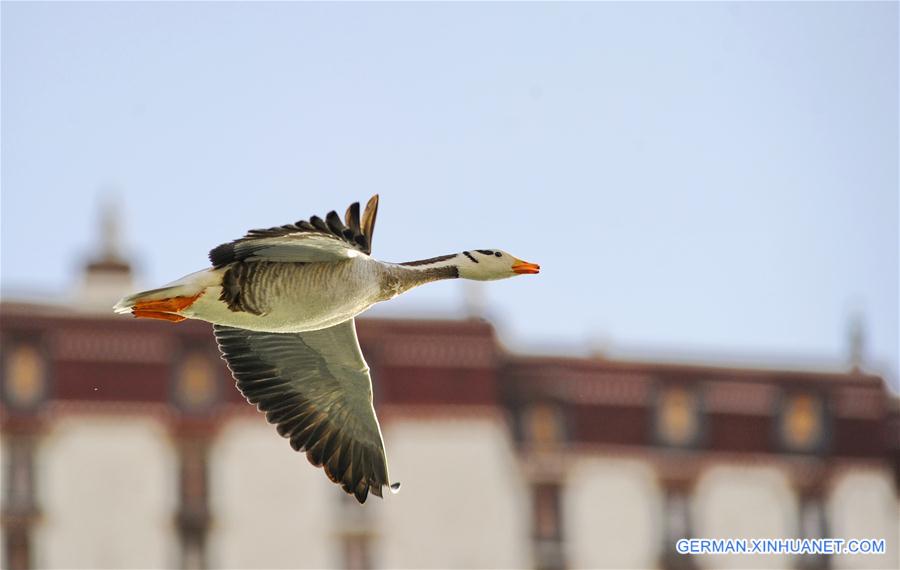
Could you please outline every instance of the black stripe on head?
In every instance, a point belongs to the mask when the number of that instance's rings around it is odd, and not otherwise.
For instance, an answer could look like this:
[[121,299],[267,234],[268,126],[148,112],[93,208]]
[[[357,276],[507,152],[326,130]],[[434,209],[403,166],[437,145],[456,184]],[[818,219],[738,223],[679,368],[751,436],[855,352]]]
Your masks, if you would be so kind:
[[464,251],[463,254],[475,263],[479,263],[478,260],[467,251]]
[[482,254],[485,255],[490,256],[494,255],[494,252],[491,250],[476,250],[477,252]]

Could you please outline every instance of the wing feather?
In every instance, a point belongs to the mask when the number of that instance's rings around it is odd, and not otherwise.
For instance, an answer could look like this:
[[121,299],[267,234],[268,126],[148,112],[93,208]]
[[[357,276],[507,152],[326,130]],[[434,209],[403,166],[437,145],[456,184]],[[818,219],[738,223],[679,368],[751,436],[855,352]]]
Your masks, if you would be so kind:
[[365,238],[367,244],[366,247],[370,249],[377,215],[379,200],[379,196],[376,194],[371,197],[366,206],[363,214],[362,223],[362,230],[359,234]]
[[244,237],[218,246],[210,251],[209,256],[212,265],[217,268],[239,261],[265,260],[287,262],[326,262],[349,258],[361,252],[367,255],[371,253],[372,234],[377,212],[378,194],[368,201],[361,224],[359,217],[359,202],[354,203],[347,209],[344,223],[336,212],[329,212],[324,220],[318,216],[313,216],[308,220],[299,220],[295,223],[264,229],[250,229]]
[[390,484],[382,436],[372,403],[371,378],[356,337],[354,320],[350,319],[336,326],[317,331],[283,334],[259,332],[219,325],[213,326],[217,342],[242,394],[262,412],[280,435],[289,439],[293,449],[305,452],[310,463],[324,468],[327,476],[362,503],[370,492],[381,498],[383,485]]
[[345,223],[354,235],[361,233],[360,220],[360,208],[358,202],[353,202],[347,209],[345,213]]

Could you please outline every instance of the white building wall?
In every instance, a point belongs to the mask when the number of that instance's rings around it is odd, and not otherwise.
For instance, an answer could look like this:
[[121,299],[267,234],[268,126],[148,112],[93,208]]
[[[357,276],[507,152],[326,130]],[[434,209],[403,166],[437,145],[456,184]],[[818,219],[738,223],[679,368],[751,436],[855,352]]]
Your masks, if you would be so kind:
[[834,557],[833,568],[900,568],[898,536],[897,498],[891,480],[891,473],[887,471],[865,471],[847,472],[838,478],[832,487],[827,505],[829,533],[832,537],[850,539],[873,538],[886,540],[886,552],[882,555],[839,555]]
[[652,465],[642,461],[612,458],[584,458],[577,461],[570,472],[565,485],[562,503],[568,564],[574,568],[652,568],[657,566],[662,541],[663,499]]
[[373,547],[373,561],[377,568],[532,568],[531,554],[529,497],[515,456],[508,426],[496,417],[469,418],[395,419],[383,427],[392,480],[403,482],[399,494],[386,496],[384,501],[374,500],[371,508],[376,535]]
[[323,470],[310,465],[304,454],[296,452],[260,414],[231,421],[219,434],[211,449],[209,461],[210,485],[210,505],[213,517],[208,544],[208,557],[211,568],[334,568],[341,564],[339,545],[333,531],[333,513],[343,491],[328,480]]
[[173,567],[177,561],[178,545],[175,525],[176,481],[175,456],[166,430],[160,422],[144,417],[121,416],[111,417],[92,415],[65,417],[54,424],[49,434],[43,440],[36,457],[38,496],[43,513],[42,522],[35,528],[34,565],[38,568],[156,568]]
[[[774,467],[752,467],[723,465],[711,468],[700,477],[696,486],[693,505],[694,536],[698,538],[793,538],[798,536],[798,500],[785,473]],[[788,555],[699,555],[695,557],[702,568],[788,568],[793,566],[795,557]]]

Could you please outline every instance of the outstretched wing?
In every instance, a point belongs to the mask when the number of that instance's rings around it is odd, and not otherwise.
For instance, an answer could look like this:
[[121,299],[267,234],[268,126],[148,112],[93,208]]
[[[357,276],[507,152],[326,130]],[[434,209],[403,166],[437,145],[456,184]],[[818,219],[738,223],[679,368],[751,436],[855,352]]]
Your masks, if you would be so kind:
[[368,367],[362,355],[356,335],[354,319],[317,331],[284,334],[259,332],[219,325],[214,326],[215,335],[221,352],[236,380],[238,387],[248,401],[254,404],[289,442],[295,450],[304,451],[312,465],[323,467],[329,478],[362,503],[366,500],[369,491],[381,498],[383,485],[389,485],[388,472],[381,432],[372,403],[372,386]]
[[260,260],[291,262],[311,262],[334,261],[355,256],[361,252],[367,254],[371,253],[371,246],[378,206],[378,195],[374,195],[367,204],[361,220],[359,202],[354,203],[346,210],[343,223],[336,211],[329,212],[324,220],[317,216],[291,224],[265,229],[250,230],[244,237],[218,246],[209,252],[209,258],[214,267],[219,268],[235,261]]

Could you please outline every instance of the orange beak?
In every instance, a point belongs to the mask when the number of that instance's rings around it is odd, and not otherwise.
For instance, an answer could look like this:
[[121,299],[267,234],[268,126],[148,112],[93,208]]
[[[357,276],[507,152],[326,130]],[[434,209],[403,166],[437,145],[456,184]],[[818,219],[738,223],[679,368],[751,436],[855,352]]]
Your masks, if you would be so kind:
[[540,266],[537,264],[527,262],[517,259],[511,268],[516,274],[538,274],[540,271]]

